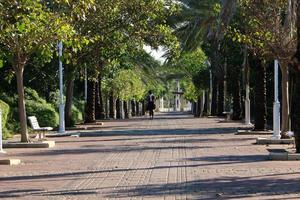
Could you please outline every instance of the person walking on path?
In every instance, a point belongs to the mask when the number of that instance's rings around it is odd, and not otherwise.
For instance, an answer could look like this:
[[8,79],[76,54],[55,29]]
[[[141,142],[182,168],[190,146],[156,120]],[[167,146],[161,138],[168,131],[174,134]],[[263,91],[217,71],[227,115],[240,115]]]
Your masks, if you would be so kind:
[[154,110],[156,106],[155,105],[155,97],[152,92],[151,89],[148,93],[147,102],[147,109],[149,112],[150,119],[153,119],[154,117]]

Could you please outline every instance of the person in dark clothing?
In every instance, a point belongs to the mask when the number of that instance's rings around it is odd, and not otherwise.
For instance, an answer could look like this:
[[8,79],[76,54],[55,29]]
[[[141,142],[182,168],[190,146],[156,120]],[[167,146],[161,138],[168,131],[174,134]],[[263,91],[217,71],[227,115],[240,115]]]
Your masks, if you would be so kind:
[[149,111],[150,119],[153,119],[154,117],[154,109],[156,108],[155,103],[155,97],[152,92],[153,91],[149,91],[148,93],[147,100],[147,110]]

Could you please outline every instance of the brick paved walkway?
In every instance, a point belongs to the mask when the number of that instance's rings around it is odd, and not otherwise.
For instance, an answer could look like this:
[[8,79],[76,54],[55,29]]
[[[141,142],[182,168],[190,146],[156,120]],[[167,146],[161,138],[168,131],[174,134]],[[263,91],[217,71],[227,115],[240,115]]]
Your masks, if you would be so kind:
[[[300,162],[296,161],[277,162],[267,160],[267,150],[266,146],[251,145],[255,140],[256,136],[237,136],[233,134],[236,128],[243,125],[236,123],[220,123],[218,118],[194,119],[187,115],[178,115],[162,114],[152,121],[143,118],[128,120],[106,122],[100,131],[92,131],[94,137],[75,137],[55,138],[57,145],[54,149],[7,149],[8,157],[21,158],[24,164],[19,166],[0,166],[0,199],[26,199],[30,200],[57,199],[154,199],[257,199],[300,199]],[[293,146],[284,146],[290,148]]]

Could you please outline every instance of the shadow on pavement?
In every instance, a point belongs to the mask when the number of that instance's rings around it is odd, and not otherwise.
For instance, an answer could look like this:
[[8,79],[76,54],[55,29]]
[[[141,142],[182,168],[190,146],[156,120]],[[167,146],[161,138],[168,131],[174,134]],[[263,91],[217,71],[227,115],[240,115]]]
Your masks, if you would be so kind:
[[289,179],[271,178],[253,179],[250,177],[240,178],[242,177],[223,177],[225,178],[207,179],[199,180],[182,183],[156,184],[138,186],[134,188],[128,189],[122,189],[118,190],[113,193],[106,195],[107,198],[124,198],[145,197],[145,196],[154,198],[157,197],[161,197],[167,195],[190,195],[197,199],[238,199],[250,197],[257,197],[277,195],[284,194],[299,194],[300,190],[300,187],[298,187],[300,180],[299,178]]
[[142,130],[133,129],[129,130],[111,130],[87,132],[82,132],[80,133],[80,137],[91,137],[112,136],[138,136],[159,135],[183,135],[212,134],[227,134],[236,132],[238,128],[236,127],[228,127],[224,128],[212,128],[192,129],[162,129]]

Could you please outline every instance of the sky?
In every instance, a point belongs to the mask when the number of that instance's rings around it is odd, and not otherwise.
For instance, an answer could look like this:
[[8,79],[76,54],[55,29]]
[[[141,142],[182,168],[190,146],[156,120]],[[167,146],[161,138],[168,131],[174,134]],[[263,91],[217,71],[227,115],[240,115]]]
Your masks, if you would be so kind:
[[164,63],[165,59],[166,58],[161,57],[163,56],[165,52],[162,47],[159,47],[157,50],[153,49],[149,46],[144,46],[144,50],[148,53],[154,58],[160,62],[161,64]]

